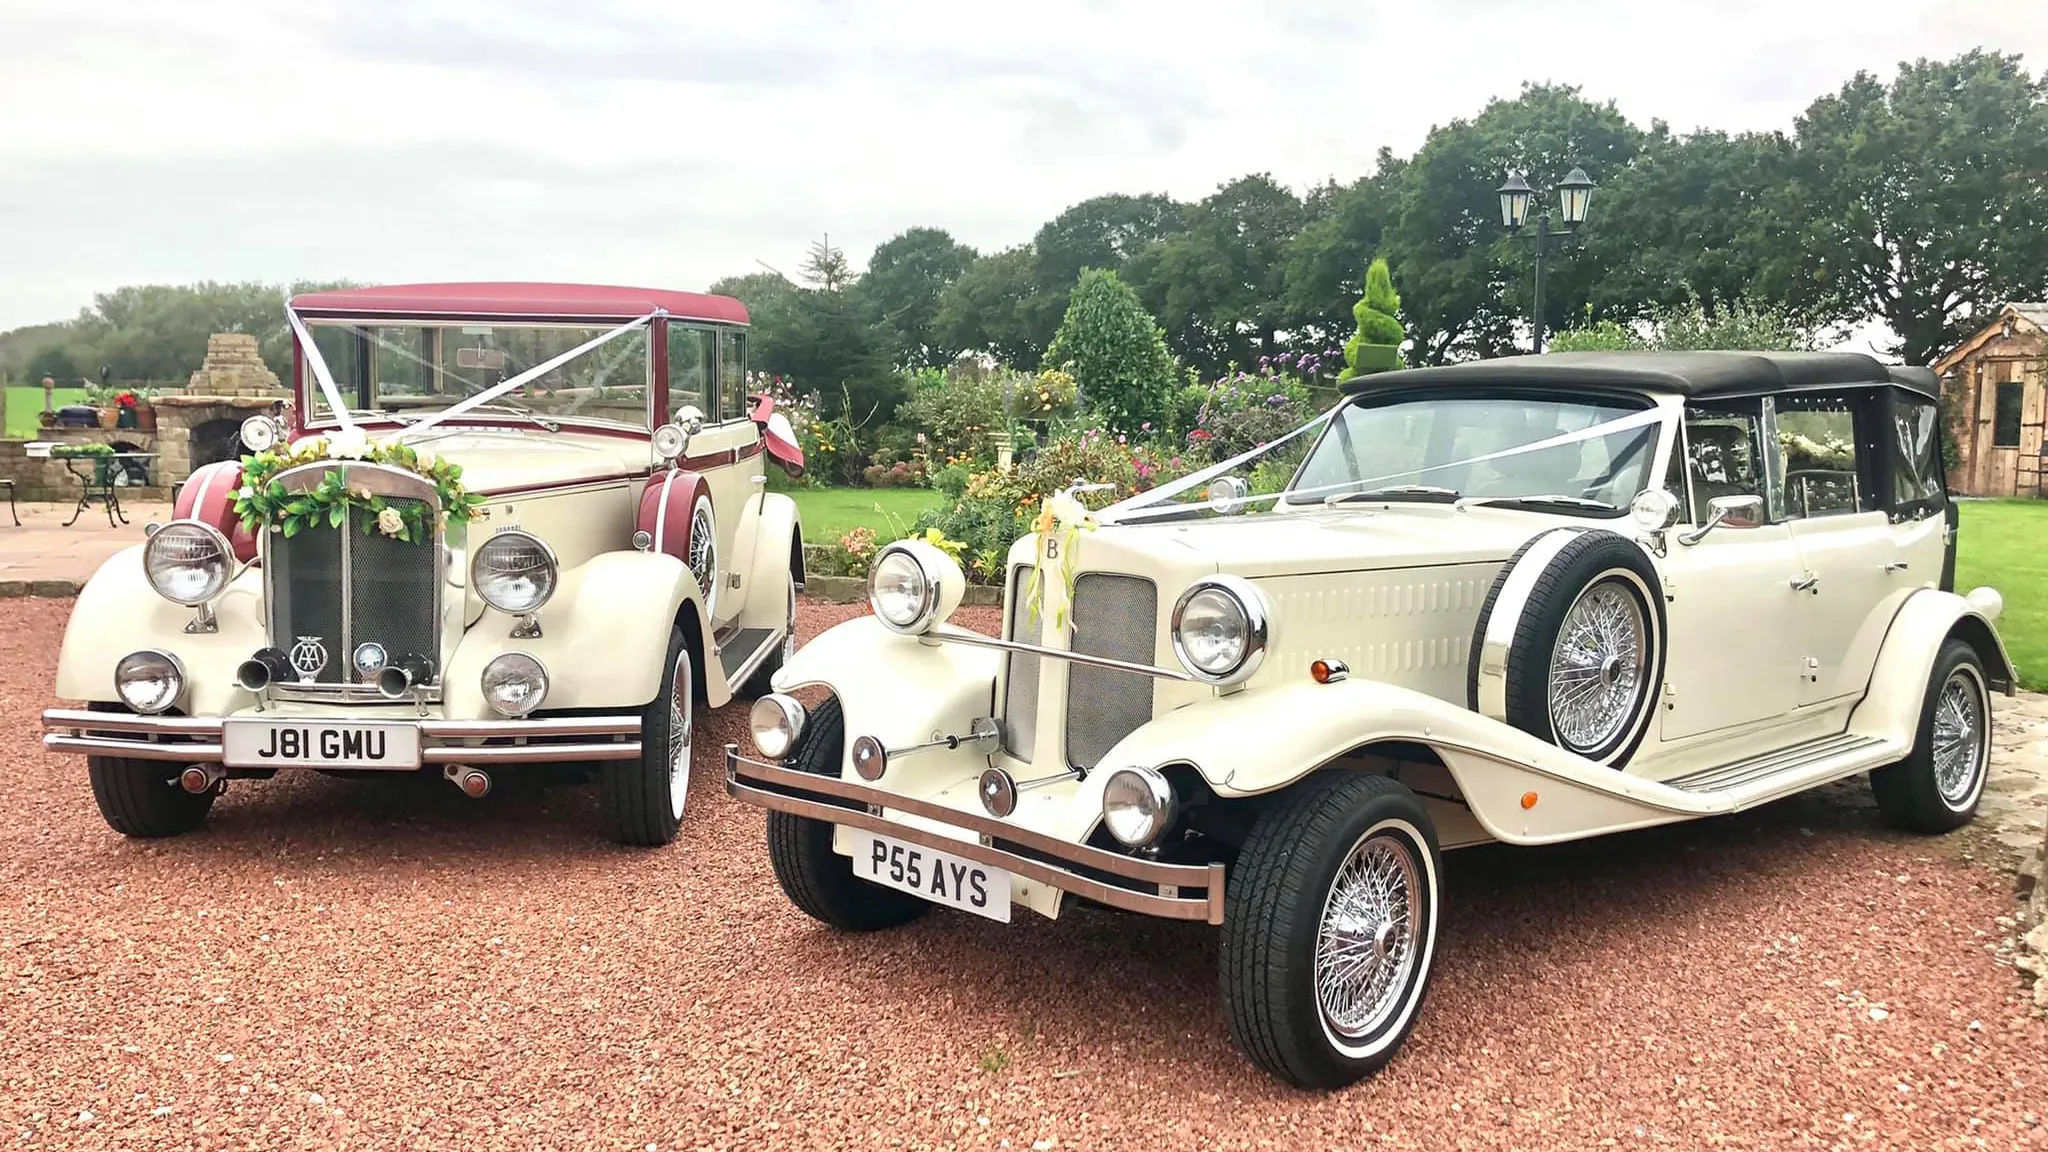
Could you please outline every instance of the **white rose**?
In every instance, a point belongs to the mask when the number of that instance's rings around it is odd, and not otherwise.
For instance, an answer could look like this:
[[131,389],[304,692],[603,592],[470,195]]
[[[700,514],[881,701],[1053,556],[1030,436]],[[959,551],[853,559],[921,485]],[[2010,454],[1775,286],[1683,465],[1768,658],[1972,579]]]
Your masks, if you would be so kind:
[[386,507],[379,512],[377,518],[377,528],[387,536],[396,537],[403,527],[403,520],[400,513],[396,508]]
[[238,498],[244,500],[249,500],[254,498],[254,491],[253,486],[244,484],[239,490],[237,494]]
[[331,457],[339,459],[361,459],[369,452],[369,444],[366,435],[359,429],[350,429],[337,432],[328,438],[327,451]]

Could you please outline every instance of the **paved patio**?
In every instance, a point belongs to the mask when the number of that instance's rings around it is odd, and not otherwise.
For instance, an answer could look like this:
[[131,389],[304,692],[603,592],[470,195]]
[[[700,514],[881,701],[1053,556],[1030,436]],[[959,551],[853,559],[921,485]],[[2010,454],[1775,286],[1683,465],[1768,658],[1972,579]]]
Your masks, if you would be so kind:
[[145,539],[143,526],[152,521],[167,521],[171,514],[170,505],[158,502],[122,504],[128,524],[110,527],[105,509],[97,505],[86,508],[71,527],[63,526],[72,516],[76,504],[18,503],[21,527],[0,512],[0,595],[71,595],[106,558]]

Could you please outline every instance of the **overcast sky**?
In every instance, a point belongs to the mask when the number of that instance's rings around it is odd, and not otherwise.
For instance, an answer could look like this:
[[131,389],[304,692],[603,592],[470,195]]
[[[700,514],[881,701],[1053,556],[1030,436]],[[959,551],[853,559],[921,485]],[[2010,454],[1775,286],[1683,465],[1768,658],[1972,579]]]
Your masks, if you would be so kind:
[[561,279],[692,288],[766,264],[793,274],[809,241],[827,232],[859,268],[874,244],[911,225],[939,225],[986,252],[1023,241],[1060,209],[1096,193],[1161,191],[1190,200],[1243,173],[1266,170],[1295,187],[1363,174],[1381,144],[1410,153],[1433,124],[1468,115],[1526,80],[1574,83],[1646,126],[1788,129],[1802,107],[1861,68],[1889,76],[1899,60],[1988,44],[2048,67],[2048,4],[2035,0],[1523,0],[1418,0],[1391,8],[1355,0],[754,0],[733,6],[680,0],[0,0],[0,328],[73,316],[95,291],[130,283],[342,277],[370,282],[446,279]]

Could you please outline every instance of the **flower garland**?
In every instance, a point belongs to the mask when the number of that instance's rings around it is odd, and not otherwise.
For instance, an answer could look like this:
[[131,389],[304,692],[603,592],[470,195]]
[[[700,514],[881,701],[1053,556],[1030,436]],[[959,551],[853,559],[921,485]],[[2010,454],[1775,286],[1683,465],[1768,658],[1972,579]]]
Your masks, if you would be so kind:
[[347,488],[340,470],[331,470],[311,491],[291,493],[274,477],[292,467],[332,460],[356,460],[405,470],[434,482],[445,521],[465,522],[487,516],[484,496],[468,493],[460,483],[461,467],[453,462],[428,456],[403,443],[371,444],[361,432],[352,430],[276,448],[242,459],[243,486],[236,493],[234,509],[244,527],[254,535],[267,525],[289,537],[321,523],[338,530],[346,524],[351,507],[371,513],[361,519],[364,533],[374,530],[406,542],[426,541],[433,535],[426,504],[416,501],[393,502],[362,487]]
[[1052,614],[1055,628],[1066,627],[1066,609],[1073,599],[1080,532],[1097,528],[1098,521],[1073,494],[1064,492],[1045,498],[1031,528],[1038,536],[1038,562],[1033,566],[1026,591],[1030,620],[1035,622],[1043,612],[1047,587],[1045,573],[1050,563],[1057,574],[1065,593]]

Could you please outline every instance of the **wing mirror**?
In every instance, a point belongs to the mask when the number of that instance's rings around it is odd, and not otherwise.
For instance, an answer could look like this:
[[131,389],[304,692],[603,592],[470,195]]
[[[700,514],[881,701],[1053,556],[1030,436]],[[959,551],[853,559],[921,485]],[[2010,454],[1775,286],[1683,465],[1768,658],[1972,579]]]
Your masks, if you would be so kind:
[[677,410],[674,422],[692,435],[700,431],[704,423],[704,413],[694,405],[685,405]]
[[1204,497],[1213,504],[1220,515],[1235,515],[1242,511],[1250,491],[1250,485],[1241,478],[1234,476],[1222,476],[1210,482]]
[[1694,545],[1712,530],[1718,527],[1748,529],[1761,526],[1765,519],[1763,497],[1752,494],[1715,497],[1708,502],[1709,516],[1706,522],[1696,529],[1677,536],[1681,544]]

